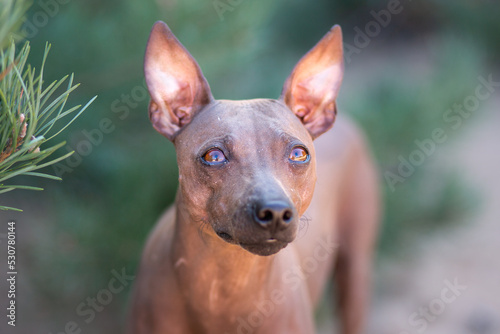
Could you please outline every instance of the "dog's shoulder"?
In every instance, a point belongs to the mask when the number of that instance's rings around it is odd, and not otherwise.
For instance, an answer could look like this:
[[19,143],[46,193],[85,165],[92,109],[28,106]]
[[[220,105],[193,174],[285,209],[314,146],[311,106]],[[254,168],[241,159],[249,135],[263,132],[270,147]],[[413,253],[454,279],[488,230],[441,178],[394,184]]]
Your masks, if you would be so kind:
[[171,206],[164,212],[156,224],[156,225],[150,234],[147,240],[143,254],[142,262],[148,262],[151,266],[155,262],[160,261],[164,261],[164,256],[168,253],[173,236],[174,231],[175,211],[175,207]]

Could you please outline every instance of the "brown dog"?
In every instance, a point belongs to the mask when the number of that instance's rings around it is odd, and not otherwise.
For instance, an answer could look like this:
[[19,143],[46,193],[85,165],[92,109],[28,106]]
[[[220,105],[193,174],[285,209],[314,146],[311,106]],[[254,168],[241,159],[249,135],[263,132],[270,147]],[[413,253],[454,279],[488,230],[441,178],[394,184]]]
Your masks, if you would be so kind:
[[179,186],[175,205],[166,211],[149,238],[142,259],[133,297],[129,331],[136,334],[237,333],[314,334],[313,314],[334,267],[338,285],[337,291],[341,315],[342,334],[357,334],[361,332],[369,293],[371,259],[377,227],[379,202],[376,174],[361,135],[348,120],[339,119],[334,130],[313,141],[332,126],[336,118],[336,97],[344,74],[341,28],[334,26],[314,48],[301,59],[286,82],[280,100],[262,99],[239,101],[215,100],[197,63],[163,22],[157,22],[152,29],[145,57],[145,75],[151,98],[149,114],[154,127],[175,144],[179,169]]

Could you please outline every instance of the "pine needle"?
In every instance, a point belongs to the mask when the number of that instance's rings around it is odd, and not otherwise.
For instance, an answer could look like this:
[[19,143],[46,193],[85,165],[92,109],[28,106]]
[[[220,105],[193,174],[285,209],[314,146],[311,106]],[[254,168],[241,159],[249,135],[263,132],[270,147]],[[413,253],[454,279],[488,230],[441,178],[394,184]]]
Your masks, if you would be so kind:
[[[65,145],[65,141],[55,144],[46,143],[55,138],[64,130],[94,101],[96,96],[83,106],[66,107],[68,97],[79,85],[73,83],[73,75],[66,76],[45,86],[43,76],[46,61],[50,48],[50,44],[46,44],[42,63],[38,72],[29,64],[28,59],[30,48],[29,42],[25,42],[21,49],[16,49],[16,44],[22,37],[20,30],[23,17],[28,7],[24,0],[2,0],[2,7],[0,11],[0,194],[17,189],[32,190],[43,190],[42,188],[26,185],[10,185],[3,182],[19,176],[30,176],[57,180],[61,178],[48,174],[34,171],[49,166],[69,157],[73,152],[55,158],[51,156],[58,149]],[[20,210],[0,205],[0,210]]]

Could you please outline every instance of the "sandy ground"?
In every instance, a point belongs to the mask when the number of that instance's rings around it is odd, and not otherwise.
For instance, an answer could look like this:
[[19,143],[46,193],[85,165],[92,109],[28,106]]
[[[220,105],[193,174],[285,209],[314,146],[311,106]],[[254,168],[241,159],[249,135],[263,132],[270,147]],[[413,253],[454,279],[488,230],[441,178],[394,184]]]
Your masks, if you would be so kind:
[[[438,163],[444,167],[460,167],[467,181],[480,194],[481,204],[477,214],[458,228],[443,231],[422,241],[409,261],[394,261],[380,265],[376,273],[376,291],[373,302],[373,307],[367,333],[374,334],[412,334],[416,333],[437,334],[500,334],[500,178],[497,174],[500,170],[500,99],[490,102],[489,110],[464,127],[462,136],[452,144],[442,148]],[[455,284],[455,290],[448,287]]]

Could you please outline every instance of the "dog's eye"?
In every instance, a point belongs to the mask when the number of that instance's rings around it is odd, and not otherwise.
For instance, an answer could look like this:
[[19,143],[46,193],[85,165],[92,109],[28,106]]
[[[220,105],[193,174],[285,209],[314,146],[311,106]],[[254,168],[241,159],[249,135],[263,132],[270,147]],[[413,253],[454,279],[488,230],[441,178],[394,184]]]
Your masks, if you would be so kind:
[[227,160],[224,154],[221,150],[216,148],[212,148],[204,154],[202,159],[207,163],[211,165],[214,165],[223,163]]
[[310,156],[306,149],[300,146],[297,146],[293,148],[290,154],[289,159],[294,162],[305,162],[309,161]]

